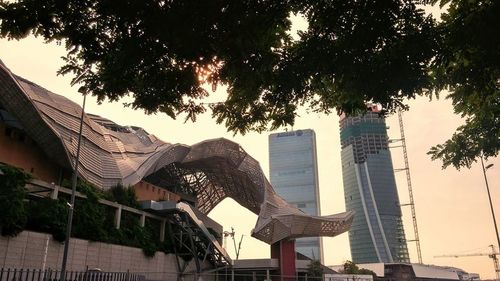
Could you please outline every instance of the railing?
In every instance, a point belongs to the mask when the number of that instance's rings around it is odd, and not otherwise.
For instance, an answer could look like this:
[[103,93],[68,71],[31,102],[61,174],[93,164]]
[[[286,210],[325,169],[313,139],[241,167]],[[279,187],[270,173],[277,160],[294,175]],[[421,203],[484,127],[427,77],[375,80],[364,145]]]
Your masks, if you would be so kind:
[[[67,271],[66,280],[69,281],[173,281],[177,280],[192,281],[197,281],[201,280],[208,281],[269,281],[274,280],[297,281],[365,281],[369,280],[378,281],[392,281],[396,279],[377,278],[371,279],[361,275],[358,276],[354,275],[348,278],[344,278],[334,275],[328,274],[323,277],[312,277],[303,272],[298,275],[290,276],[285,276],[277,275],[276,272],[266,272],[266,270],[248,270],[231,272],[233,271],[228,268],[223,270],[199,273],[194,272],[184,273],[180,275],[176,272],[106,272],[90,270],[86,271]],[[12,269],[0,268],[0,281],[60,281],[60,271],[48,269],[47,270],[31,269]],[[406,280],[417,281],[426,281],[423,279],[419,279],[414,277]]]
[[[126,272],[102,272],[89,270],[91,271],[66,271],[66,280],[69,281],[147,281],[144,275]],[[56,281],[60,280],[61,271],[53,270],[49,269],[45,270],[37,269],[20,269],[0,268],[0,281]]]

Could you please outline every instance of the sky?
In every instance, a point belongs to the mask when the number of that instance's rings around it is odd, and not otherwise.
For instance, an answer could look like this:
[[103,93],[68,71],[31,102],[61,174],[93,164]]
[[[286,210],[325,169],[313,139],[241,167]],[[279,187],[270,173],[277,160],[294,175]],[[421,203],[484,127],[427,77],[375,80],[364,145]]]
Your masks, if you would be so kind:
[[[404,113],[405,132],[423,262],[429,264],[453,266],[480,274],[482,278],[494,278],[493,260],[485,256],[454,258],[434,258],[438,255],[458,254],[489,253],[488,245],[497,243],[480,162],[473,164],[471,168],[458,171],[453,168],[441,169],[440,161],[432,161],[426,153],[431,146],[444,142],[464,120],[453,113],[451,102],[445,99],[435,100],[421,97],[408,102],[410,110]],[[234,135],[222,125],[217,125],[208,113],[199,117],[196,123],[185,123],[182,117],[175,121],[163,114],[149,115],[123,107],[121,102],[97,104],[95,98],[88,98],[86,112],[97,114],[112,120],[119,124],[140,126],[166,142],[192,145],[206,139],[224,137],[237,142],[260,163],[264,173],[268,176],[268,136],[271,132]],[[70,87],[71,76],[57,76],[56,72],[63,63],[60,57],[65,54],[64,47],[53,43],[45,45],[41,39],[29,37],[20,41],[0,40],[0,58],[12,72],[81,104],[83,98],[77,92],[77,87]],[[345,211],[342,181],[338,117],[334,114],[330,115],[310,113],[301,108],[300,114],[293,129],[313,129],[316,133],[317,143],[321,208],[322,216]],[[226,199],[209,214],[227,230],[235,228],[237,243],[243,234],[240,258],[268,258],[270,254],[269,246],[249,236],[255,224],[257,216],[240,206],[231,199]],[[335,237],[323,239],[325,264],[330,265],[340,264],[351,258],[347,233]],[[493,203],[497,216],[500,216],[500,160],[490,158],[486,164],[495,164],[487,172]],[[409,201],[405,173],[396,173],[400,201],[403,205]],[[402,207],[404,224],[407,240],[413,240],[415,236],[409,207]],[[397,115],[387,118],[389,138],[400,139]],[[404,166],[402,151],[399,147],[391,150],[395,169]],[[408,246],[412,262],[417,262],[415,243],[409,241]],[[220,99],[225,97],[224,87],[218,87],[212,98]],[[234,249],[229,239],[228,252],[234,257]]]

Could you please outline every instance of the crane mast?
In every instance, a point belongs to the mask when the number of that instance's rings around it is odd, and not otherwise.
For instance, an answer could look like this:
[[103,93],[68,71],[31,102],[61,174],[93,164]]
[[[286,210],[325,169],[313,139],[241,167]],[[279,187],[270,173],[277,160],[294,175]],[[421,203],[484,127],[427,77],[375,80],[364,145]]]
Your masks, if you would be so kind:
[[414,240],[407,240],[407,242],[416,242],[416,247],[418,258],[418,263],[422,264],[422,259],[420,243],[419,237],[417,220],[412,187],[410,170],[406,144],[403,119],[401,109],[398,112],[398,117],[400,133],[400,139],[396,141],[401,141],[401,146],[396,147],[402,147],[403,154],[404,160],[404,168],[400,169],[395,169],[395,171],[405,171],[406,175],[407,184],[409,197],[409,204],[401,204],[401,206],[410,206],[411,210],[412,222],[413,220]]

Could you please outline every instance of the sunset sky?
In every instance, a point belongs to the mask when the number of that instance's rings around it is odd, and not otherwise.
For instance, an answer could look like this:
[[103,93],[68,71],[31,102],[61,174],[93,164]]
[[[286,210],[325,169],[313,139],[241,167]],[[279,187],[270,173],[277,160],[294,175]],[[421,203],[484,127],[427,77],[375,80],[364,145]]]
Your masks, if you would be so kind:
[[[480,253],[489,253],[488,245],[497,243],[480,163],[474,164],[471,168],[458,171],[453,168],[442,170],[440,161],[432,161],[426,153],[431,146],[445,141],[463,121],[459,116],[454,115],[450,102],[443,99],[430,101],[427,97],[409,101],[411,109],[404,114],[405,129],[422,251],[424,263],[459,267],[467,271],[479,273],[482,278],[494,278],[493,262],[487,256],[458,258],[434,258],[434,255]],[[163,114],[149,115],[123,107],[121,102],[98,105],[92,97],[87,102],[86,111],[108,118],[122,125],[138,125],[169,143],[182,143],[190,145],[206,139],[223,137],[236,141],[261,164],[264,174],[268,174],[268,133],[251,133],[244,136],[228,133],[223,125],[217,125],[208,113],[200,117],[196,123],[184,123],[182,118],[173,120]],[[64,62],[59,58],[65,54],[65,48],[54,43],[48,45],[32,37],[21,41],[0,40],[0,58],[12,72],[34,82],[55,93],[63,95],[81,105],[82,99],[75,88],[69,87],[71,76],[57,76],[56,71]],[[338,119],[336,115],[309,114],[303,109],[293,129],[312,129],[316,131],[320,187],[321,209],[323,216],[345,211],[342,183]],[[234,226],[238,240],[244,234],[240,258],[269,258],[269,246],[251,237],[250,232],[256,221],[256,216],[230,199],[226,199],[209,215],[228,229]],[[350,254],[347,233],[334,238],[324,238],[325,265],[334,265],[350,259]],[[487,173],[497,216],[500,216],[500,160],[491,158],[487,163],[495,164]],[[408,202],[405,173],[396,173],[401,204]],[[412,240],[414,236],[409,207],[403,207],[403,217],[407,239]],[[390,138],[400,139],[397,116],[390,116],[387,121]],[[404,167],[401,149],[397,148],[392,151],[394,168]],[[219,87],[211,98],[223,99],[225,95],[224,87]],[[408,243],[412,262],[417,261],[414,243]],[[232,240],[227,249],[234,258]]]

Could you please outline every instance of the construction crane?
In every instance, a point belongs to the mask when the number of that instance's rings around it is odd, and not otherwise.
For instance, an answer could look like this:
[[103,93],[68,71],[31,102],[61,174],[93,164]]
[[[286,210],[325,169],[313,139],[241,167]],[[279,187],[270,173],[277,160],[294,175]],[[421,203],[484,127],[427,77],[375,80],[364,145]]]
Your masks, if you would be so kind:
[[395,168],[395,172],[404,171],[406,172],[406,176],[408,192],[410,202],[406,204],[402,204],[399,206],[411,206],[411,213],[413,224],[414,236],[414,240],[406,240],[406,242],[415,242],[416,246],[418,261],[419,264],[422,264],[422,257],[418,229],[416,213],[412,187],[410,171],[409,162],[408,158],[404,128],[403,117],[400,109],[398,112],[398,117],[400,133],[400,139],[389,140],[389,143],[392,143],[400,141],[401,145],[389,147],[392,148],[401,147],[403,151],[404,163],[404,168],[396,169]]
[[500,253],[496,250],[494,245],[489,245],[490,248],[491,246],[491,253],[480,253],[462,254],[448,255],[444,255],[434,256],[435,258],[450,257],[458,258],[461,257],[482,256],[487,256],[493,260],[494,267],[496,275],[496,280],[500,280],[500,268],[497,255],[498,256],[500,256]]

